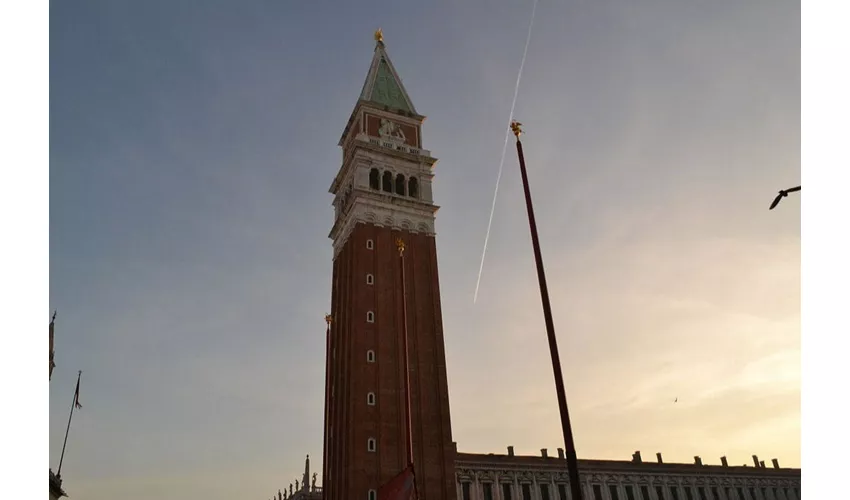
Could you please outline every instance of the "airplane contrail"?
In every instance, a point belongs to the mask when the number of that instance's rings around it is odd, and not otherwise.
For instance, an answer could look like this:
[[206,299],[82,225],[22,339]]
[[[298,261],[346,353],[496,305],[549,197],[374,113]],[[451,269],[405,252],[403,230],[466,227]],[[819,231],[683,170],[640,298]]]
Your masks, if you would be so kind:
[[[503,167],[506,153],[506,150],[510,135],[510,128],[506,126],[506,134],[500,161],[493,200],[486,233],[476,285],[473,299],[473,303],[476,304],[482,274],[485,256],[490,234]],[[534,0],[527,36],[515,86],[511,108],[508,123],[512,121],[522,74],[531,37],[537,4],[539,0]]]

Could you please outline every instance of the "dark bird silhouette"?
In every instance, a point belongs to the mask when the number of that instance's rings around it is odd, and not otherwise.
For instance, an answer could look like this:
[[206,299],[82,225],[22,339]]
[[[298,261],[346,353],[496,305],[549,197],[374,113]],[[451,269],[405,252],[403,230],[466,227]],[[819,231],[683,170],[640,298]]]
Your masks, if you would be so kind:
[[677,403],[678,402],[678,398],[677,396],[674,400],[674,403]]
[[801,185],[796,187],[785,190],[780,190],[779,193],[771,204],[768,210],[772,210],[776,207],[783,197],[787,197],[789,193],[796,192],[801,190]]

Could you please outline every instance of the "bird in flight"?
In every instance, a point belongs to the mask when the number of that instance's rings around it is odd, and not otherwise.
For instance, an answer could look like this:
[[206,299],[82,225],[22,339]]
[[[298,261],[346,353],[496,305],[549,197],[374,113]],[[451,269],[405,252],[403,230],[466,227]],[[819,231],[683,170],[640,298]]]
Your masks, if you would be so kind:
[[789,193],[796,192],[801,190],[801,186],[797,186],[786,190],[780,190],[779,193],[771,204],[768,210],[772,210],[776,207],[783,197],[787,197]]
[[678,398],[677,396],[674,400],[674,403],[677,403],[678,402]]

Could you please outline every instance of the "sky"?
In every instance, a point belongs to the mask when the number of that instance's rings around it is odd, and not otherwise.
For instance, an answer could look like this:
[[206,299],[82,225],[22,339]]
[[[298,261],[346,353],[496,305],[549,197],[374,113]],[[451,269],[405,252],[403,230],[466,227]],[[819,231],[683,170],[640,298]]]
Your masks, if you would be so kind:
[[[342,161],[338,141],[369,70],[376,28],[382,27],[388,52],[424,122],[423,146],[436,156],[437,241],[453,435],[460,451],[535,454],[562,446],[558,410],[519,173],[512,147],[508,150],[477,304],[472,301],[510,107],[533,1],[344,2],[316,1],[88,2],[50,2],[50,307],[56,310],[56,367],[50,387],[50,466],[56,470],[78,369],[83,371],[80,401],[72,426],[61,476],[71,498],[266,498],[300,477],[306,453],[321,472],[325,315],[330,308],[332,197],[327,191]],[[800,5],[788,0],[721,2],[540,0],[514,115],[526,125],[523,138],[578,456],[627,460],[635,450],[677,461],[750,463],[752,453],[791,467],[800,465],[800,198],[792,194],[773,211],[766,210],[777,190],[800,184]]]

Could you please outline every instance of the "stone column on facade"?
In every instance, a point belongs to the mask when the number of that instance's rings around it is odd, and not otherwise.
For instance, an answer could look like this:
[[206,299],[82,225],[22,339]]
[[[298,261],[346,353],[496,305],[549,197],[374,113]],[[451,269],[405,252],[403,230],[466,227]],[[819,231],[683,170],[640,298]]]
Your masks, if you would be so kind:
[[482,486],[479,480],[480,472],[476,472],[474,475],[474,481],[471,489],[472,491],[471,500],[481,500],[483,497]]
[[497,473],[497,481],[496,485],[497,492],[494,498],[498,500],[509,500],[504,497],[502,484],[506,476]]
[[556,479],[556,474],[549,474],[550,500],[560,500],[559,493],[557,486]]
[[628,500],[626,497],[625,492],[625,488],[622,479],[619,479],[615,481],[615,486],[617,490],[618,498]]
[[540,495],[539,486],[537,480],[537,474],[536,472],[532,474],[531,493],[532,500],[541,500]]
[[519,483],[518,474],[514,472],[513,477],[513,496],[519,500],[522,500],[522,496],[521,489]]

